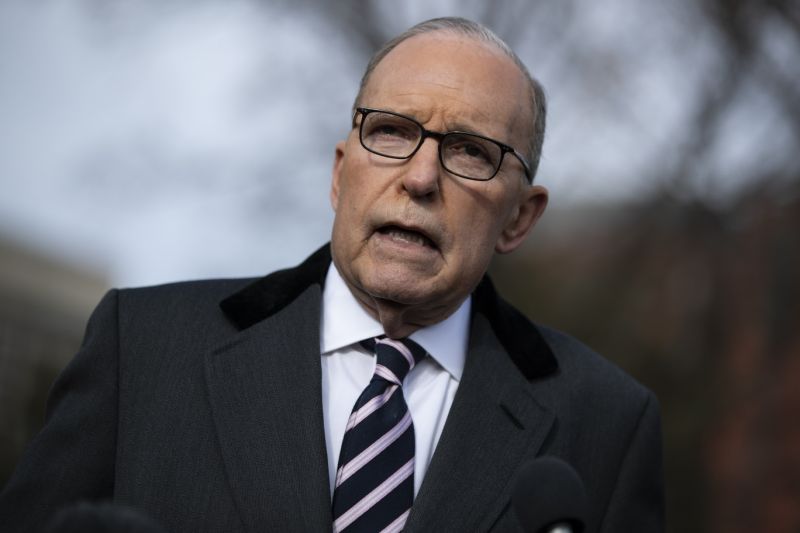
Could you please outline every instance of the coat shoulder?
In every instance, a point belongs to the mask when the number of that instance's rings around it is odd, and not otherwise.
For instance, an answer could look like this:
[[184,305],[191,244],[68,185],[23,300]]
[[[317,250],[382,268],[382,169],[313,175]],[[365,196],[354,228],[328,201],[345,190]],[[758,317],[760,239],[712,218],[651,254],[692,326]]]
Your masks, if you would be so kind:
[[559,369],[557,379],[568,382],[571,389],[580,393],[584,400],[612,401],[616,399],[619,403],[640,405],[650,402],[656,402],[655,397],[651,391],[614,363],[577,339],[558,330],[537,324],[537,328],[551,349],[558,363]]
[[199,321],[211,315],[222,316],[219,305],[224,298],[253,282],[255,278],[233,278],[229,279],[215,279],[184,281],[152,286],[118,289],[117,294],[121,323],[134,317],[138,321],[149,322],[175,318],[185,315],[194,315]]
[[227,278],[180,281],[156,285],[118,289],[120,296],[133,304],[142,303],[155,300],[202,301],[209,300],[213,301],[215,305],[219,304],[220,300],[254,282],[257,278]]

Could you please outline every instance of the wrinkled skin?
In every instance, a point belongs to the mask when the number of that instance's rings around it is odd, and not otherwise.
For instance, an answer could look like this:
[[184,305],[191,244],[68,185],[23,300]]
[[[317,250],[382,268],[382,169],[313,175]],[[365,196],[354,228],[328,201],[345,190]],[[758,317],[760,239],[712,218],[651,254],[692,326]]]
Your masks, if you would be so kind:
[[[395,160],[372,154],[360,145],[357,127],[336,148],[330,197],[335,213],[332,241],[333,260],[347,285],[364,308],[383,324],[386,334],[394,338],[407,336],[417,329],[441,321],[455,311],[479,282],[495,252],[509,253],[521,244],[547,205],[547,191],[541,186],[527,184],[521,163],[507,154],[497,176],[486,182],[465,180],[450,174],[439,165],[437,141],[428,138],[410,160]],[[524,153],[532,122],[526,80],[513,61],[491,45],[443,31],[415,36],[397,46],[375,68],[359,105],[398,112],[415,118],[427,128],[436,131],[464,130],[479,133],[509,144]]]

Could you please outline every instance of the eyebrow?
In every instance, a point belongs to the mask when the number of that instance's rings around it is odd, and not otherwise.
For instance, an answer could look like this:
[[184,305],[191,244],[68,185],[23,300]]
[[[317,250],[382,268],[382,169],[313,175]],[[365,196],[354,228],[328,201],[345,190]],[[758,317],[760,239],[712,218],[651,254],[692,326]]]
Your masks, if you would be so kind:
[[448,123],[451,127],[448,128],[448,131],[459,131],[481,135],[485,135],[485,134],[463,123],[457,122]]
[[457,120],[450,122],[445,117],[445,121],[447,129],[446,131],[457,131],[474,134],[490,138],[511,146],[510,141],[503,139],[508,135],[508,131],[502,137],[489,133],[484,130],[480,130],[466,124]]
[[[455,121],[450,121],[445,118],[445,122],[446,126],[442,133],[453,132],[461,132],[470,133],[495,139],[496,137],[493,136],[457,120]],[[421,124],[425,125],[423,121],[418,118],[415,113],[404,110],[399,110],[395,108],[385,107],[381,107],[379,108],[374,108],[400,114],[413,119]],[[510,144],[507,141],[499,141],[508,144]]]
[[512,147],[513,148],[511,141],[505,139],[509,134],[508,132],[502,137],[488,133],[484,131],[480,131],[470,127],[462,123],[458,122],[454,122],[447,125],[453,127],[446,131],[457,131],[474,134],[492,139]]

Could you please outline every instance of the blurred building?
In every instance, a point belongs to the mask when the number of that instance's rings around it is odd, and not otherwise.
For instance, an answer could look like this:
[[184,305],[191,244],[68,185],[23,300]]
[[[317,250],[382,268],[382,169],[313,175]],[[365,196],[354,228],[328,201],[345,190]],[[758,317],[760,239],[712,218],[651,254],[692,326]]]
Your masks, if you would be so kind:
[[88,316],[107,288],[107,283],[102,275],[82,270],[34,251],[0,236],[0,487],[10,475],[27,442],[40,427],[43,421],[46,393],[58,373],[74,354],[79,346]]

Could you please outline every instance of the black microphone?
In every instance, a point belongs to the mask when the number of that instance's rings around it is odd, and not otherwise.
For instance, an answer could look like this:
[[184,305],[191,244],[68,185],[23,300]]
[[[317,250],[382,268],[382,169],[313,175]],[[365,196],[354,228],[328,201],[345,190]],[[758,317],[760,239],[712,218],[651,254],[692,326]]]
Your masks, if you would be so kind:
[[541,457],[527,463],[520,470],[512,496],[512,505],[523,528],[528,533],[582,533],[586,527],[587,497],[584,485],[577,473],[567,462],[554,457]]

